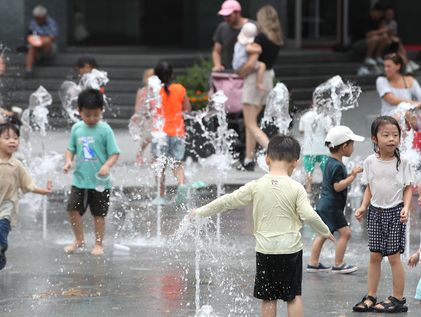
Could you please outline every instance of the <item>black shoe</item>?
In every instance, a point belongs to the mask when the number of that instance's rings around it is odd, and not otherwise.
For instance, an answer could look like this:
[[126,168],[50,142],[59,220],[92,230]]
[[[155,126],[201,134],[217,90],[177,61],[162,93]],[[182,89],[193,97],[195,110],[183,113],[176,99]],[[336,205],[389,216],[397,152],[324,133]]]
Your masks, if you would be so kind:
[[30,79],[34,77],[33,71],[27,70],[26,70],[24,74],[24,78],[26,79]]
[[254,171],[255,167],[255,163],[256,162],[252,161],[248,163],[243,165],[244,169],[247,171]]

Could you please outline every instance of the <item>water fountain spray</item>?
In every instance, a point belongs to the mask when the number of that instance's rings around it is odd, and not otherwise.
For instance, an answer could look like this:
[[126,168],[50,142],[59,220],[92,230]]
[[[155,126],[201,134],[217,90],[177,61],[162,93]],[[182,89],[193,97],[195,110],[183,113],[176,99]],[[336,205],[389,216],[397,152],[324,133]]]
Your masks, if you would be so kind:
[[282,83],[277,83],[275,87],[272,89],[267,98],[266,105],[263,118],[262,117],[261,126],[262,128],[271,124],[275,125],[281,134],[287,134],[292,119],[289,113],[289,92],[286,86]]
[[[63,107],[71,123],[79,121],[79,115],[77,107],[77,98],[81,91],[88,89],[93,89],[101,91],[103,93],[105,87],[109,81],[108,77],[106,72],[97,70],[98,69],[92,69],[92,71],[83,75],[80,80],[78,84],[71,81],[64,81],[60,87],[58,93]],[[109,97],[108,99],[104,93],[104,100],[106,108],[109,108]]]
[[[40,86],[37,90],[30,95],[29,100],[29,107],[22,113],[22,124],[23,136],[28,146],[27,151],[31,151],[29,137],[32,133],[32,126],[41,133],[41,157],[37,158],[32,157],[31,152],[26,152],[26,158],[31,172],[36,179],[42,179],[46,176],[51,177],[52,172],[61,161],[62,157],[56,153],[51,153],[47,154],[46,149],[46,139],[48,124],[48,108],[52,103],[52,97],[44,87]],[[40,201],[41,209],[42,207],[43,238],[47,239],[47,197],[43,196],[42,197],[32,198],[31,203],[32,206],[37,206],[36,201]],[[48,182],[52,182],[49,177]]]
[[343,82],[342,78],[337,75],[316,87],[313,93],[313,103],[322,108],[326,114],[332,117],[333,123],[335,125],[340,125],[342,116],[342,111],[354,108],[358,106],[358,102],[357,101],[362,91],[360,87],[349,82]]

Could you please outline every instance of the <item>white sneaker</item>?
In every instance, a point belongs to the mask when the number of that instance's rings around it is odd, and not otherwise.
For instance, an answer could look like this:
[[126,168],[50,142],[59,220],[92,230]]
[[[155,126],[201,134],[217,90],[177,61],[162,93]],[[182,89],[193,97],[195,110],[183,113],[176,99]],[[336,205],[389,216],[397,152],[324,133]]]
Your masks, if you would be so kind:
[[374,59],[370,57],[366,57],[364,61],[364,64],[371,66],[373,66],[377,65],[376,59],[375,61]]

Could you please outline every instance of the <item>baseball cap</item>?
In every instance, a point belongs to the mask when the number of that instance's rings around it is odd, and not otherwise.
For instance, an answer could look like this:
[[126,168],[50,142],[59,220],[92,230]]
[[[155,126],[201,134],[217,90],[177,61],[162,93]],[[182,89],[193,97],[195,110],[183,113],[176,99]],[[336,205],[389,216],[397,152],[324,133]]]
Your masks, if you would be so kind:
[[255,37],[257,33],[257,28],[255,24],[249,22],[244,24],[237,38],[238,42],[243,45],[245,45],[249,44],[253,42]]
[[224,16],[228,16],[237,11],[241,11],[241,6],[239,2],[235,0],[228,0],[224,1],[219,12],[218,11],[218,15]]
[[330,129],[325,139],[325,142],[329,142],[330,143],[332,147],[342,144],[350,140],[359,142],[364,141],[364,137],[354,134],[354,133],[349,127],[340,125],[334,127]]
[[47,14],[47,10],[44,6],[40,5],[35,6],[32,13],[34,17],[45,17]]

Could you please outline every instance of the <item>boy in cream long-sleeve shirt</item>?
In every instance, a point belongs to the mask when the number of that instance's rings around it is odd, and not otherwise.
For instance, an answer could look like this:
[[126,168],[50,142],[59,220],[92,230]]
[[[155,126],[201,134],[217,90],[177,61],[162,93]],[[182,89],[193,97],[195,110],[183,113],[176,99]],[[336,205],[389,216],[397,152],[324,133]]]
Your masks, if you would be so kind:
[[321,236],[335,241],[328,228],[312,208],[307,198],[307,194],[303,186],[290,177],[297,164],[300,154],[300,144],[291,136],[277,135],[270,140],[267,151],[266,159],[270,172],[259,179],[248,183],[232,193],[223,196],[204,206],[192,211],[192,216],[210,216],[231,209],[253,204],[254,235],[256,239],[256,272],[254,292],[254,296],[262,300],[262,316],[276,316],[277,300],[281,299],[287,302],[288,316],[298,317],[303,316],[303,306],[301,298],[302,270],[302,253],[303,245],[300,232],[303,221],[307,223]]

